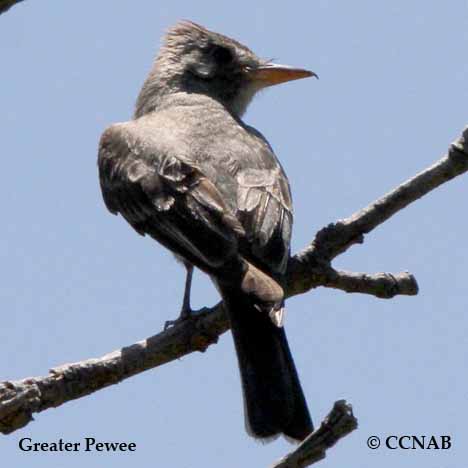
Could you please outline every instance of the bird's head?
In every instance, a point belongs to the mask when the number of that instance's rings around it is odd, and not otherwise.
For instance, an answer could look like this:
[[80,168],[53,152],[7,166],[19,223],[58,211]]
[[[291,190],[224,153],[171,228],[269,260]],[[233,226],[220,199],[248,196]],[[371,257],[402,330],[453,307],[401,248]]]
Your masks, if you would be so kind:
[[228,110],[237,115],[242,115],[256,92],[266,87],[284,82],[316,75],[310,71],[272,63],[256,56],[250,49],[236,41],[225,36],[208,30],[201,26],[188,21],[183,21],[168,31],[163,45],[151,71],[143,86],[137,101],[135,116],[138,117],[156,109],[163,98],[169,94],[180,92],[205,94],[221,102]]

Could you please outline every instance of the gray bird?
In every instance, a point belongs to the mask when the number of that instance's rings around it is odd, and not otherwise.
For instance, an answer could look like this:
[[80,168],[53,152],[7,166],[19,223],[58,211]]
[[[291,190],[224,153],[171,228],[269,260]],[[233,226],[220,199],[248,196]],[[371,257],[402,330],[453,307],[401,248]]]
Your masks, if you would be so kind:
[[260,59],[244,45],[185,20],[170,30],[138,97],[133,121],[111,125],[101,136],[98,159],[101,189],[106,206],[114,214],[120,213],[139,234],[149,235],[169,249],[184,263],[187,269],[186,285],[180,321],[190,314],[190,286],[194,266],[208,274],[220,292],[230,320],[241,374],[247,431],[256,438],[269,439],[283,433],[289,439],[302,440],[314,429],[282,325],[284,298],[280,284],[288,262],[293,217],[291,196],[288,180],[270,145],[260,132],[244,123],[241,118],[251,100],[258,91],[275,84],[315,75],[310,71],[279,65]]

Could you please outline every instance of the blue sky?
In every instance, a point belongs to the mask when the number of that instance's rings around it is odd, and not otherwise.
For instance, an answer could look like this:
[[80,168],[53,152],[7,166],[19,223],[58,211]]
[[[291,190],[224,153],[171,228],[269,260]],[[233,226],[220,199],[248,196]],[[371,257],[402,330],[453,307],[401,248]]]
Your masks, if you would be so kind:
[[[46,2],[25,1],[0,17],[2,181],[0,188],[2,223],[0,253],[2,327],[0,333],[0,380],[47,374],[48,368],[101,355],[154,334],[179,311],[183,289],[183,270],[162,247],[135,234],[122,219],[111,216],[104,208],[97,180],[96,153],[99,136],[108,124],[131,117],[134,101],[165,30],[181,18],[191,19],[248,44],[259,55],[317,71],[321,80],[303,80],[272,88],[258,96],[244,118],[266,135],[282,162],[292,183],[295,206],[294,251],[306,245],[323,225],[349,215],[440,158],[467,123],[468,88],[468,4],[462,0],[448,2],[339,0],[272,2],[169,2],[106,0],[85,3],[50,0]],[[360,428],[330,451],[321,467],[456,468],[466,465],[467,415],[466,355],[468,249],[466,245],[468,178],[462,176],[401,212],[336,261],[339,268],[369,272],[410,270],[419,279],[420,295],[386,300],[322,289],[288,300],[287,333],[313,417],[318,424],[338,398],[352,402]],[[268,466],[292,447],[282,440],[261,446],[244,434],[240,383],[231,337],[227,334],[203,355],[198,353],[37,416],[36,421],[0,441],[2,461],[7,466],[125,467],[131,464],[184,468]],[[17,446],[23,436],[38,441],[95,439],[136,443],[137,451],[125,454],[67,453],[22,453]],[[368,436],[451,434],[454,446],[448,451],[368,450]],[[217,291],[198,272],[192,293],[195,306],[211,305],[218,301]]]

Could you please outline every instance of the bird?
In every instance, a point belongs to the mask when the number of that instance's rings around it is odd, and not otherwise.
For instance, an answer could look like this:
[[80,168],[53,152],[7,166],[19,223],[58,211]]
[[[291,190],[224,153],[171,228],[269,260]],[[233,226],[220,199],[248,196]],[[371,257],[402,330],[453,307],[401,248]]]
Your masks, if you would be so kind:
[[140,235],[148,235],[171,251],[185,266],[187,271],[184,297],[180,317],[170,325],[191,316],[190,293],[193,269],[197,268],[209,276],[219,291],[230,322],[241,378],[246,430],[255,438],[268,441],[282,435],[290,441],[301,441],[313,431],[313,425],[287,339],[284,326],[284,292],[282,286],[290,253],[293,213],[290,185],[281,164],[265,137],[242,119],[247,107],[258,92],[270,86],[317,75],[309,70],[282,65],[260,58],[244,44],[185,19],[167,30],[160,50],[138,95],[133,118],[126,122],[112,124],[101,135],[98,153],[99,180],[104,201],[110,213],[121,215]]

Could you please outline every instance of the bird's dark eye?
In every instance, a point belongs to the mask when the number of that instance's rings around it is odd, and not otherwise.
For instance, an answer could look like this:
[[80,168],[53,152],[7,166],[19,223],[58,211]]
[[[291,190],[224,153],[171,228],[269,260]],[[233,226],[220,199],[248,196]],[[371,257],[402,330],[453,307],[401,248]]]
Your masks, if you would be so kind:
[[230,63],[233,59],[233,53],[228,48],[220,46],[218,46],[214,49],[213,54],[213,56],[216,62],[221,65],[226,65]]

